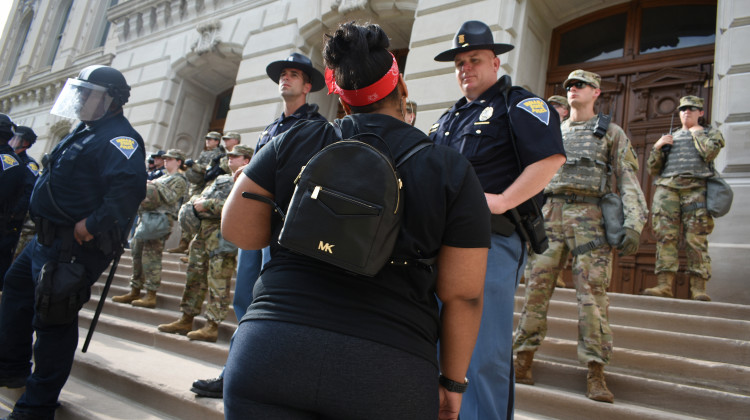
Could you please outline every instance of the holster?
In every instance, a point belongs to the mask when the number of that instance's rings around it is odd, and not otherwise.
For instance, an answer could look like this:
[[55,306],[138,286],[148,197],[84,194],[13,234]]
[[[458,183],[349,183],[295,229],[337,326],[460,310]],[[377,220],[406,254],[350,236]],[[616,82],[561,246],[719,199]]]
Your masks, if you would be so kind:
[[516,229],[516,225],[507,217],[503,214],[491,214],[491,231],[502,236],[506,237],[510,237]]

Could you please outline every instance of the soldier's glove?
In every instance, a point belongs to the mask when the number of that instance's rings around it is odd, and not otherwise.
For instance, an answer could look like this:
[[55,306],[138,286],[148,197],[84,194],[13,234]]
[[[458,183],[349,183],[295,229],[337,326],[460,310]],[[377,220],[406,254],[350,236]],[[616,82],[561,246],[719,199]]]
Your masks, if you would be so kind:
[[193,159],[187,159],[184,163],[186,167],[191,167],[195,164],[194,163]]
[[640,233],[630,228],[625,227],[624,230],[625,234],[622,240],[617,247],[620,251],[619,256],[627,256],[635,254],[638,250],[640,241]]

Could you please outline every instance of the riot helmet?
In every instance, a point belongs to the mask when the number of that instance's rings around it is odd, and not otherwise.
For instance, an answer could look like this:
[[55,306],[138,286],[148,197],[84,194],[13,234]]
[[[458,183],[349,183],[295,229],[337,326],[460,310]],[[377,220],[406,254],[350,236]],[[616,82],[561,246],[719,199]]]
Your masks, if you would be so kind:
[[9,141],[9,145],[14,148],[16,153],[20,153],[24,151],[30,147],[36,142],[37,136],[35,132],[30,127],[24,126],[17,126],[15,132],[15,136]]
[[0,140],[4,143],[8,141],[14,137],[15,133],[16,125],[7,114],[0,113]]
[[87,122],[101,119],[108,111],[113,102],[118,108],[127,103],[130,92],[130,88],[121,72],[111,67],[99,65],[95,65],[84,68],[77,77],[68,79],[50,113],[66,118],[77,119]]

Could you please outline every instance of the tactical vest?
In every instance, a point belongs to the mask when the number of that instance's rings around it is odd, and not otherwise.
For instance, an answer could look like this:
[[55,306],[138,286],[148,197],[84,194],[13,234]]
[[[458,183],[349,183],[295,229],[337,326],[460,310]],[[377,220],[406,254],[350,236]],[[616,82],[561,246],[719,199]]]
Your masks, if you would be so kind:
[[598,138],[593,134],[596,127],[597,117],[582,124],[573,123],[569,120],[564,121],[561,126],[565,151],[567,156],[567,160],[554,176],[545,190],[546,193],[559,193],[572,192],[599,197],[603,195],[607,190],[608,173],[610,167],[608,163],[609,155],[607,137]]
[[703,160],[695,146],[691,131],[682,129],[673,134],[674,141],[661,174],[661,177],[670,177],[680,175],[687,175],[692,177],[703,178],[709,177],[713,174],[708,163]]

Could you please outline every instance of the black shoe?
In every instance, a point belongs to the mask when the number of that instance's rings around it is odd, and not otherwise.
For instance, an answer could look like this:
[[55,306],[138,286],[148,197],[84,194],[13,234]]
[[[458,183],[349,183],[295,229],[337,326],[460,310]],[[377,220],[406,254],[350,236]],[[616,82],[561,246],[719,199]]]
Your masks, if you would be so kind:
[[223,398],[223,377],[219,377],[214,379],[201,380],[197,380],[192,384],[191,391],[195,393],[199,396],[213,398]]
[[25,386],[27,381],[27,376],[20,376],[16,377],[0,377],[0,387],[15,388],[21,388]]

